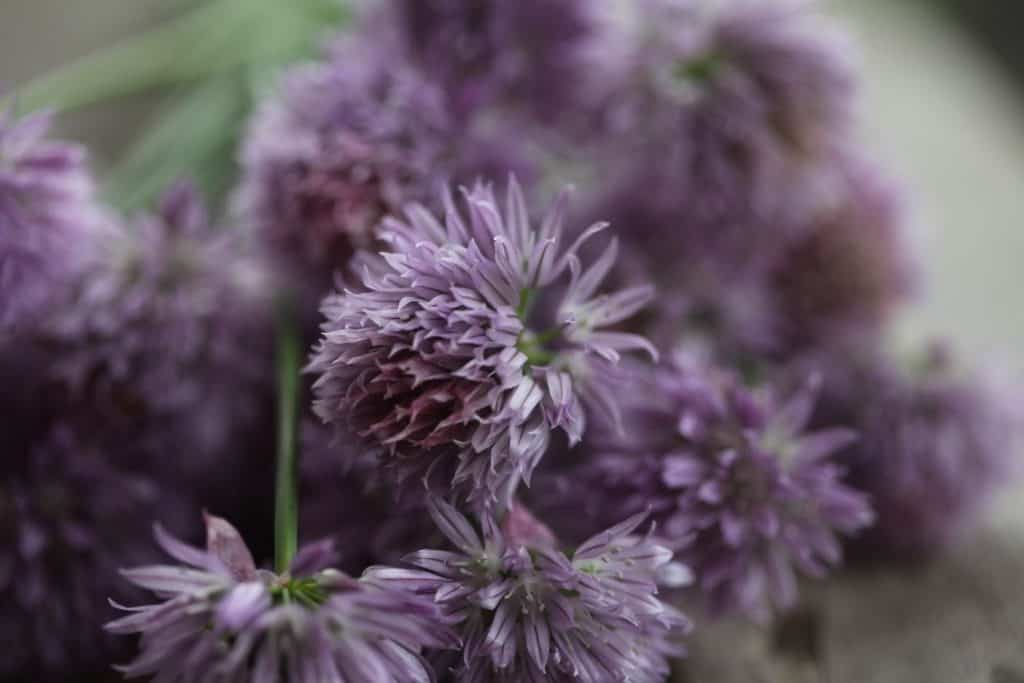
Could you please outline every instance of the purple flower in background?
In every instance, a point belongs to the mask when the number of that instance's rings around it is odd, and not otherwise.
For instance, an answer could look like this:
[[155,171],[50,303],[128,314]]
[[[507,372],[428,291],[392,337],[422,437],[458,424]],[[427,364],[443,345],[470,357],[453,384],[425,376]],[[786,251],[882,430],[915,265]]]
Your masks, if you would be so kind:
[[739,610],[759,618],[767,616],[772,606],[788,607],[796,598],[796,571],[819,577],[842,559],[837,533],[853,534],[873,521],[867,498],[841,481],[844,471],[831,456],[854,440],[851,432],[844,429],[805,431],[814,401],[814,390],[807,386],[784,404],[777,404],[768,393],[745,389],[731,376],[676,358],[675,362],[650,371],[629,392],[635,399],[625,408],[626,426],[623,436],[597,434],[593,440],[594,456],[539,488],[553,501],[571,495],[580,515],[599,527],[609,519],[649,508],[662,536],[677,550],[679,559],[693,568],[698,584],[715,610]]
[[[9,452],[11,432],[5,428],[4,476],[0,486],[0,641],[5,650],[0,660],[0,677],[5,680],[64,681],[93,672],[106,671],[114,658],[123,655],[125,648],[103,633],[100,624],[112,615],[106,597],[122,600],[135,596],[116,579],[119,566],[149,561],[156,553],[150,535],[151,520],[160,519],[175,526],[182,520],[180,500],[149,479],[111,465],[109,455],[125,444],[112,434],[95,431],[95,426],[84,420],[85,428],[61,422],[39,435],[25,453]],[[14,418],[5,411],[4,420]]]
[[936,344],[926,352],[923,362],[907,370],[876,354],[839,352],[823,355],[799,368],[820,367],[825,379],[823,401],[814,420],[820,421],[838,416],[855,426],[863,436],[854,448],[843,453],[850,484],[868,493],[877,512],[877,523],[852,545],[851,554],[860,559],[918,558],[951,542],[974,523],[998,485],[1018,473],[1014,463],[1015,444],[1021,425],[1016,400],[993,382],[985,382],[960,370],[945,347]]
[[799,235],[786,246],[769,275],[772,303],[777,308],[786,348],[790,350],[839,336],[878,335],[898,304],[908,298],[914,278],[912,266],[904,240],[904,209],[900,188],[867,162],[846,156],[833,198],[812,213]]
[[552,2],[541,0],[522,0],[515,2],[495,0],[391,0],[391,5],[382,20],[399,24],[401,47],[432,79],[443,87],[455,111],[462,117],[489,105],[524,107],[544,119],[565,115],[578,96],[582,85],[593,75],[588,69],[591,39],[596,30],[592,4],[579,0]]
[[649,336],[661,348],[678,343],[679,339],[709,345],[717,358],[731,365],[752,358],[791,359],[811,347],[855,335],[870,343],[914,290],[915,268],[905,242],[905,215],[901,188],[868,161],[848,153],[836,159],[827,190],[822,186],[817,205],[781,218],[778,223],[748,223],[734,235],[737,244],[724,247],[719,239],[728,229],[711,235],[674,196],[669,186],[655,177],[633,178],[618,188],[593,198],[590,214],[610,217],[614,224],[629,227],[622,232],[623,250],[611,277],[617,283],[654,282],[661,296],[630,324],[632,330]]
[[464,191],[464,212],[446,193],[444,222],[419,205],[408,208],[406,222],[388,218],[382,235],[390,250],[366,265],[361,289],[339,292],[325,299],[323,333],[308,370],[318,375],[314,387],[316,413],[325,421],[356,434],[384,467],[401,480],[431,472],[447,479],[458,493],[481,505],[507,504],[520,480],[527,480],[546,449],[553,430],[562,429],[574,443],[583,435],[583,400],[604,420],[615,421],[616,365],[622,351],[655,350],[640,336],[602,330],[631,316],[651,297],[650,287],[640,287],[600,296],[594,294],[617,256],[614,242],[585,270],[576,254],[581,244],[606,226],[595,223],[572,244],[563,243],[564,193],[539,227],[533,227],[519,186],[512,180],[502,212],[489,185]]
[[46,136],[50,123],[50,116],[38,113],[16,121],[12,112],[0,109],[0,334],[33,322],[64,292],[64,288],[82,266],[86,252],[84,244],[102,216],[95,199],[93,183],[85,163],[85,150],[75,145],[48,140]]
[[685,578],[686,568],[671,563],[672,553],[645,536],[632,535],[645,517],[640,514],[583,542],[569,557],[555,548],[553,535],[523,510],[513,507],[501,528],[490,516],[483,516],[481,530],[445,501],[429,498],[431,516],[455,550],[420,550],[405,560],[415,569],[371,568],[366,575],[385,584],[432,595],[443,611],[458,623],[463,642],[462,660],[438,661],[449,666],[455,680],[487,682],[552,681],[595,683],[610,681],[664,681],[669,673],[668,658],[683,654],[682,646],[673,640],[687,631],[690,624],[678,610],[656,598],[659,581]]
[[779,259],[780,247],[789,242],[787,226],[771,225],[771,245],[767,233],[755,233],[761,226],[744,224],[745,229],[733,232],[737,244],[724,248],[719,239],[734,226],[723,226],[722,230],[708,230],[708,226],[695,219],[672,184],[653,173],[621,178],[620,184],[600,189],[590,197],[585,215],[606,217],[618,230],[622,248],[609,279],[616,286],[634,286],[641,283],[654,283],[658,295],[647,308],[628,322],[628,329],[649,337],[658,348],[672,348],[683,337],[689,342],[705,343],[714,349],[716,357],[731,363],[740,357],[773,353],[781,342],[777,308],[770,285],[771,268]]
[[648,140],[659,153],[642,157],[648,166],[654,158],[690,214],[719,232],[734,220],[771,219],[778,210],[814,198],[812,188],[823,174],[821,166],[849,136],[855,80],[842,39],[811,24],[808,10],[789,2],[704,2],[700,0],[654,0],[638,3],[635,67],[620,91],[610,97],[620,111],[608,114],[612,126],[632,131],[629,140]]
[[141,634],[141,655],[121,670],[129,677],[156,675],[159,681],[186,683],[199,680],[276,681],[282,677],[294,683],[340,683],[372,681],[400,683],[433,681],[428,665],[419,654],[422,647],[446,648],[457,642],[434,605],[423,598],[368,579],[354,579],[328,567],[335,557],[331,543],[308,545],[296,555],[287,573],[279,575],[257,569],[249,550],[236,530],[223,519],[207,516],[207,550],[187,546],[157,528],[157,540],[167,553],[186,566],[148,566],[122,571],[127,580],[158,595],[161,603],[124,609],[131,613],[107,625],[112,634]]
[[214,454],[226,452],[239,427],[258,417],[264,389],[270,387],[272,322],[268,280],[255,260],[247,256],[237,231],[219,230],[212,226],[192,186],[182,183],[171,188],[163,198],[157,212],[107,232],[98,240],[96,257],[78,283],[76,296],[55,312],[43,329],[43,340],[54,352],[49,374],[67,384],[75,396],[102,403],[128,415],[147,419],[164,446],[172,441],[176,460],[172,468],[209,465]]
[[242,154],[243,178],[235,200],[237,215],[252,228],[270,255],[279,260],[286,276],[317,301],[330,287],[333,272],[344,270],[355,250],[375,246],[377,225],[383,216],[398,212],[406,203],[430,199],[452,173],[452,144],[456,133],[440,91],[410,67],[395,60],[374,38],[340,42],[326,62],[296,67],[285,77],[281,94],[264,105],[251,124]]

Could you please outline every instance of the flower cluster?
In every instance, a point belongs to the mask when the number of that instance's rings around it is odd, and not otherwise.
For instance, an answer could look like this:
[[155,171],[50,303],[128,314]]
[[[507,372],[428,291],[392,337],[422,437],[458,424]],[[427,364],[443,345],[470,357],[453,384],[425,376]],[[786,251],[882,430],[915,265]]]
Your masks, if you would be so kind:
[[[787,0],[385,0],[351,12],[351,23],[313,61],[288,67],[240,133],[238,179],[208,208],[190,182],[173,183],[153,209],[131,217],[101,205],[79,147],[46,139],[49,116],[0,114],[0,419],[4,424],[0,519],[0,679],[43,681],[90,680],[120,661],[123,674],[170,683],[198,681],[332,683],[387,681],[654,683],[666,680],[691,626],[673,602],[761,619],[796,605],[800,578],[825,576],[847,557],[922,556],[965,529],[1011,464],[1011,402],[932,352],[925,363],[903,368],[883,344],[893,315],[919,286],[905,233],[904,192],[857,143],[857,78],[845,40],[819,25],[816,7]],[[178,540],[199,537],[198,504],[231,518],[205,517],[206,549]],[[152,564],[151,523],[158,543],[178,564]],[[268,500],[277,460],[276,501]]]
[[224,519],[206,516],[206,550],[184,544],[157,527],[155,537],[166,553],[188,567],[154,565],[124,571],[125,578],[162,598],[160,604],[122,608],[131,613],[106,625],[109,631],[119,634],[142,633],[140,656],[122,669],[129,678],[157,674],[161,680],[184,683],[215,676],[228,681],[288,680],[303,683],[374,681],[399,683],[432,681],[429,665],[418,655],[421,647],[451,647],[454,639],[434,605],[410,592],[395,591],[371,579],[356,579],[327,568],[334,558],[331,543],[308,545],[295,556],[286,574],[258,571],[248,548],[236,530]]
[[390,250],[366,266],[360,287],[327,297],[323,310],[326,322],[308,370],[317,374],[315,410],[320,417],[365,440],[367,449],[380,450],[379,464],[401,480],[439,469],[457,492],[479,505],[507,504],[521,480],[527,480],[547,448],[552,431],[561,429],[576,443],[584,430],[584,400],[606,414],[616,411],[605,390],[621,351],[655,350],[640,336],[602,330],[631,316],[652,294],[644,286],[597,297],[595,293],[616,255],[614,242],[588,269],[580,265],[579,246],[606,226],[596,223],[568,244],[563,228],[564,194],[537,227],[532,223],[520,187],[511,180],[503,208],[488,185],[464,191],[464,211],[446,194],[443,222],[421,205],[407,209],[407,222],[387,218],[382,235]]
[[553,535],[519,506],[511,508],[502,525],[484,514],[479,531],[451,505],[433,497],[428,501],[429,513],[454,550],[420,550],[405,559],[412,569],[373,567],[367,573],[371,578],[432,596],[443,611],[456,622],[463,641],[462,656],[449,664],[458,681],[576,681],[591,683],[614,680],[662,682],[669,673],[667,658],[682,653],[670,637],[689,628],[684,615],[656,597],[659,582],[685,580],[686,569],[669,565],[673,553],[646,536],[632,535],[645,518],[642,513],[585,541],[568,556],[557,549]]
[[629,66],[635,72],[610,94],[609,124],[632,134],[641,144],[659,147],[657,174],[676,190],[674,196],[689,204],[686,215],[706,228],[759,218],[776,218],[783,205],[792,205],[793,199],[780,191],[813,177],[849,137],[856,80],[840,41],[813,23],[808,13],[787,2],[746,2],[738,0],[717,3],[694,0],[646,0],[637,4],[636,52]]
[[[761,618],[769,613],[772,606],[790,607],[796,599],[795,570],[819,577],[841,560],[837,533],[852,534],[870,525],[873,515],[866,496],[843,482],[843,469],[829,457],[855,440],[853,432],[842,428],[807,431],[815,396],[810,385],[780,404],[770,394],[746,389],[732,377],[679,357],[637,376],[623,434],[599,434],[590,448],[594,453],[583,462],[557,474],[541,489],[549,505],[576,507],[597,526],[613,518],[649,509],[664,537],[694,571],[700,587],[716,610],[737,609]],[[580,525],[579,515],[569,523]],[[553,511],[552,518],[567,518]]]
[[240,219],[253,230],[270,253],[278,255],[286,276],[313,289],[312,296],[321,296],[330,285],[333,273],[344,268],[356,250],[373,246],[376,241],[375,228],[383,216],[400,210],[408,202],[429,200],[453,171],[453,123],[439,90],[423,83],[412,67],[393,66],[368,54],[360,43],[337,45],[329,61],[305,66],[288,75],[281,98],[269,101],[254,117],[242,157],[245,173],[235,201]]

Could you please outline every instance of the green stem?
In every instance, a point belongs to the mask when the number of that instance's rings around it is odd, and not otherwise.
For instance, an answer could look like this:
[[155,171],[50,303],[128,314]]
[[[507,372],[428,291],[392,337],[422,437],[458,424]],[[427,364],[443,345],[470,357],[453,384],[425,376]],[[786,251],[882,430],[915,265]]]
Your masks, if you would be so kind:
[[278,340],[278,439],[275,508],[275,566],[278,573],[286,573],[297,549],[298,530],[297,449],[297,412],[299,400],[300,384],[299,380],[300,344],[296,328],[288,312],[283,312],[280,317]]
[[520,303],[516,312],[520,320],[525,324],[538,293],[536,289],[528,288],[523,288],[520,292]]

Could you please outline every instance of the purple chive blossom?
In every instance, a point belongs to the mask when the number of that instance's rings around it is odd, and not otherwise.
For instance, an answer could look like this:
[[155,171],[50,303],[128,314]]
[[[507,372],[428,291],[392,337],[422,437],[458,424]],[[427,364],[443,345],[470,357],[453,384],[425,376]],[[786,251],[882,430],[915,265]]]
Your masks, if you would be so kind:
[[632,535],[645,517],[640,514],[589,539],[568,556],[555,548],[552,534],[516,506],[502,527],[486,515],[479,530],[450,504],[433,497],[428,502],[432,517],[455,550],[421,550],[406,558],[412,569],[372,568],[366,574],[383,583],[432,595],[442,610],[456,621],[463,640],[462,657],[439,661],[460,682],[576,681],[582,683],[665,681],[669,673],[668,658],[683,655],[682,646],[673,640],[687,631],[690,625],[682,614],[656,597],[659,582],[685,578],[686,568],[671,563],[672,553],[647,537]]
[[856,426],[863,436],[854,448],[844,453],[849,483],[867,492],[877,513],[877,523],[854,543],[850,553],[860,559],[915,559],[945,546],[971,527],[995,490],[1017,472],[1013,463],[1021,422],[1013,394],[961,371],[945,347],[937,344],[928,350],[923,362],[910,369],[899,368],[891,360],[864,354],[836,354],[814,360],[814,365],[822,368],[825,377],[824,396],[815,421],[838,416]]
[[548,2],[544,0],[521,0],[517,2],[494,0],[393,0],[383,20],[398,23],[401,44],[411,60],[420,65],[433,80],[442,85],[457,113],[464,116],[480,108],[495,105],[525,108],[544,119],[564,115],[586,80],[593,76],[587,71],[588,57],[596,28],[591,3],[579,0]]
[[[114,659],[123,655],[125,647],[102,632],[100,624],[112,615],[105,596],[124,600],[135,596],[116,579],[119,565],[149,561],[155,554],[148,529],[153,519],[178,522],[181,505],[149,479],[121,470],[104,457],[124,443],[102,446],[96,434],[59,422],[29,445],[8,441],[10,434],[5,428],[4,476],[0,484],[0,641],[6,650],[0,660],[0,677],[4,680],[78,680],[76,676],[106,671]],[[24,453],[8,451],[10,447],[27,449]],[[4,412],[5,420],[15,417]]]
[[330,288],[332,273],[344,269],[355,250],[376,244],[375,228],[383,216],[397,212],[408,202],[428,200],[452,172],[451,145],[455,131],[438,88],[426,82],[416,71],[388,56],[382,47],[372,42],[352,40],[339,45],[328,61],[294,68],[285,78],[280,96],[271,100],[254,116],[242,154],[243,179],[234,204],[242,221],[250,225],[270,254],[279,260],[285,276],[300,287],[312,287],[311,296],[317,299]]
[[844,429],[805,431],[814,401],[814,389],[806,387],[780,406],[769,395],[744,388],[733,378],[678,359],[673,363],[651,370],[630,391],[636,398],[626,410],[626,428],[621,438],[596,436],[592,458],[543,488],[555,499],[576,491],[587,492],[578,509],[600,526],[609,518],[648,509],[666,541],[678,549],[678,558],[693,569],[699,586],[714,610],[738,610],[759,618],[767,616],[772,606],[789,607],[796,598],[796,571],[819,577],[842,559],[837,533],[853,534],[873,521],[867,498],[842,482],[844,471],[831,457],[854,440],[851,432]]
[[46,136],[50,123],[49,115],[37,114],[16,121],[12,112],[0,108],[0,333],[34,322],[54,301],[82,265],[85,252],[82,245],[102,217],[97,207],[92,180],[86,167],[84,150],[76,145],[47,140]]
[[585,270],[577,254],[581,244],[606,226],[596,223],[567,245],[562,229],[565,194],[537,228],[531,222],[519,185],[511,181],[502,213],[489,185],[464,191],[464,212],[446,193],[444,222],[419,205],[408,208],[406,222],[388,218],[381,233],[390,250],[365,268],[361,288],[337,293],[325,299],[323,334],[308,369],[318,376],[314,386],[316,413],[326,422],[357,434],[385,468],[401,480],[436,472],[475,504],[506,504],[520,481],[528,478],[545,451],[553,430],[562,429],[573,443],[580,439],[584,425],[583,400],[603,419],[615,421],[616,365],[623,351],[654,350],[641,336],[601,330],[631,316],[650,298],[651,289],[640,287],[600,296],[594,294],[617,256],[614,242]]
[[267,279],[254,260],[248,257],[236,231],[218,229],[209,222],[205,209],[191,186],[179,183],[165,194],[156,213],[108,231],[99,241],[96,258],[80,279],[75,299],[55,312],[44,328],[45,341],[56,350],[50,373],[68,385],[74,395],[100,401],[133,416],[144,416],[163,432],[180,427],[172,439],[177,455],[188,454],[188,463],[176,462],[175,466],[207,463],[214,453],[225,452],[237,428],[259,414],[261,389],[269,385],[271,324]]
[[127,580],[157,595],[160,603],[122,608],[130,614],[106,625],[112,634],[141,634],[141,655],[120,670],[130,678],[153,675],[169,683],[186,683],[202,680],[248,681],[278,681],[282,676],[291,683],[426,682],[434,679],[420,653],[422,647],[443,648],[456,642],[431,601],[368,579],[355,579],[328,567],[335,557],[332,543],[307,545],[296,555],[288,572],[282,575],[256,569],[250,552],[236,530],[223,519],[207,516],[207,550],[187,546],[157,528],[157,540],[166,552],[185,566],[150,566],[122,571]]
[[[636,126],[635,140],[646,135],[658,149],[675,190],[673,196],[685,197],[687,210],[700,220],[710,222],[721,232],[722,224],[738,217],[771,217],[780,207],[798,204],[810,191],[806,188],[821,175],[821,162],[829,160],[850,131],[855,80],[842,39],[811,24],[812,11],[790,2],[703,2],[699,0],[651,0],[639,4],[636,66],[624,93],[612,99],[637,111],[618,115],[619,126]],[[799,190],[796,198],[786,190]]]
[[876,335],[910,292],[914,277],[903,234],[905,226],[902,196],[898,187],[871,165],[859,159],[847,158],[833,197],[811,215],[800,235],[785,248],[769,274],[770,288],[789,348],[839,336]]

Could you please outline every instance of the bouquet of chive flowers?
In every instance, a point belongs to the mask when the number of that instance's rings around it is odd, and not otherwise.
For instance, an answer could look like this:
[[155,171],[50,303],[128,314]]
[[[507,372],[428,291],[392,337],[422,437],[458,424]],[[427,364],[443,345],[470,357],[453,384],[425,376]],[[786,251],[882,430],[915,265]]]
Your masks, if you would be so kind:
[[0,681],[69,681],[148,677],[165,683],[661,682],[684,654],[691,614],[769,621],[799,603],[801,581],[825,578],[844,563],[924,558],[966,530],[995,484],[1007,478],[1015,426],[1004,397],[968,372],[940,340],[904,360],[884,343],[890,320],[921,286],[905,241],[904,193],[858,141],[858,78],[847,43],[812,6],[773,0],[385,0],[346,12],[315,58],[287,65],[238,126],[237,172],[226,193],[183,178],[141,213],[102,203],[81,147],[49,138],[49,114],[0,108],[0,404],[4,428],[0,512]]

